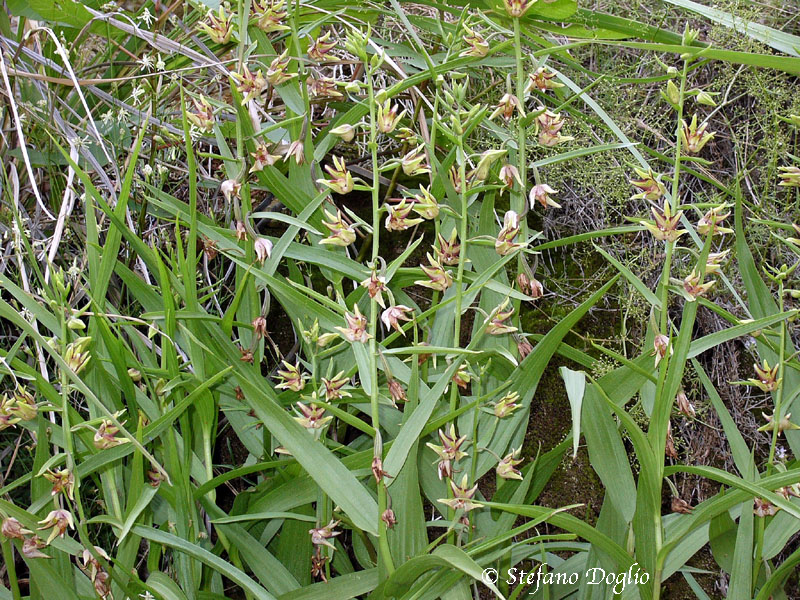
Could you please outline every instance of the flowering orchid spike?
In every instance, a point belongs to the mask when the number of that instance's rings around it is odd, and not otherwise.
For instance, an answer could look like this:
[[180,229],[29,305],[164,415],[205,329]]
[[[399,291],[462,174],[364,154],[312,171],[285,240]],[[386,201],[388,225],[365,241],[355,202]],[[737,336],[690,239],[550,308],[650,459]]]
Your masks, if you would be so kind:
[[522,480],[523,478],[520,471],[516,467],[523,462],[523,459],[517,459],[521,451],[521,447],[516,449],[512,449],[512,452],[501,459],[496,468],[496,475],[501,478],[508,479]]
[[445,499],[438,499],[438,502],[446,505],[455,510],[463,510],[465,513],[484,506],[482,504],[473,500],[477,490],[477,484],[471,487],[468,486],[468,476],[465,474],[458,486],[451,478],[449,482],[450,487],[453,494],[453,498]]
[[427,188],[421,185],[419,194],[414,194],[412,208],[420,217],[429,220],[435,219],[439,215],[440,209],[439,205],[436,199],[430,192],[430,186]]
[[519,112],[520,116],[525,116],[525,112],[521,102],[514,94],[506,93],[501,99],[493,112],[489,115],[489,121],[501,114],[505,121],[510,121],[513,116],[515,111]]
[[631,196],[631,199],[643,199],[651,201],[655,201],[661,198],[666,192],[666,187],[661,181],[659,176],[654,175],[651,169],[644,171],[635,167],[634,169],[639,179],[633,179],[628,182],[641,191]]
[[308,375],[300,372],[299,363],[293,365],[284,360],[282,363],[285,368],[276,372],[281,381],[276,387],[283,390],[290,390],[296,392],[303,391]]
[[529,11],[538,0],[503,0],[503,5],[508,16],[512,18],[521,18]]
[[529,81],[524,91],[527,95],[532,89],[537,89],[541,92],[564,87],[564,84],[553,80],[557,75],[546,67],[539,67],[535,72],[529,75]]
[[348,326],[346,328],[340,327],[335,328],[350,342],[357,342],[366,343],[372,336],[367,332],[368,324],[366,317],[361,314],[358,305],[354,305],[354,314],[345,313],[345,318]]
[[512,414],[516,409],[520,407],[519,401],[520,397],[517,392],[509,392],[502,398],[498,402],[494,403],[493,408],[494,414],[497,418],[501,419]]
[[233,31],[233,14],[227,16],[224,8],[221,4],[217,14],[210,10],[208,11],[205,22],[202,22],[197,25],[198,29],[203,31],[208,34],[212,41],[219,44],[225,44],[229,42]]
[[462,57],[468,56],[475,57],[484,57],[488,54],[489,48],[488,42],[478,33],[470,28],[466,25],[462,26],[466,32],[462,39],[467,45],[469,47],[458,55]]
[[438,291],[444,291],[450,287],[453,283],[451,272],[443,269],[440,263],[436,260],[428,252],[427,257],[430,266],[420,265],[420,267],[429,279],[427,280],[418,280],[414,283]]
[[388,213],[385,223],[385,226],[388,231],[402,231],[423,222],[423,218],[413,218],[409,216],[414,208],[414,204],[404,197],[400,202],[394,205],[386,204]]
[[319,244],[328,244],[340,246],[347,246],[355,241],[356,235],[352,225],[348,225],[344,223],[341,211],[337,209],[337,214],[334,215],[326,210],[324,212],[328,220],[322,222],[331,232],[330,236],[321,240]]
[[405,109],[398,114],[397,112],[399,107],[396,105],[391,105],[391,100],[387,98],[383,104],[378,103],[377,112],[377,120],[378,130],[382,133],[391,133],[397,126],[400,121],[406,113]]
[[519,215],[513,211],[507,211],[504,216],[504,222],[503,227],[500,231],[495,242],[495,250],[501,256],[507,255],[519,248],[523,246],[523,244],[513,242],[520,230],[520,222]]
[[317,182],[327,187],[336,193],[341,194],[346,194],[353,190],[354,182],[351,174],[347,169],[346,164],[343,158],[334,156],[333,159],[333,166],[327,165],[325,169],[331,176],[331,180],[325,179],[318,179]]
[[791,187],[800,187],[800,167],[794,166],[789,166],[787,167],[779,167],[779,171],[781,171],[778,176],[781,180],[778,186]]
[[687,231],[678,229],[680,220],[684,211],[679,211],[674,215],[672,215],[669,201],[665,199],[663,210],[661,211],[654,207],[650,207],[656,223],[640,220],[640,224],[645,226],[657,240],[671,242],[675,241]]
[[289,26],[282,24],[287,15],[285,8],[285,0],[262,0],[261,2],[256,1],[253,6],[253,12],[256,17],[256,21],[257,27],[266,33],[274,33],[289,30]]
[[348,379],[344,377],[344,371],[339,371],[332,379],[320,378],[324,389],[325,397],[328,402],[332,402],[340,399],[344,397],[351,397],[350,393],[342,389],[348,382]]
[[561,205],[556,202],[551,198],[551,194],[557,194],[558,192],[546,184],[537,184],[529,191],[529,199],[530,207],[534,208],[536,202],[538,202],[545,208],[551,207],[556,208],[561,208]]
[[485,330],[487,334],[498,335],[516,332],[517,328],[506,323],[507,320],[513,315],[514,311],[513,307],[509,308],[510,300],[507,298],[501,305],[497,307],[494,318],[488,323]]
[[[549,110],[546,110],[537,116],[535,122],[538,135],[538,140],[540,144],[546,147],[552,147],[567,141],[575,139],[570,136],[563,136],[560,132],[565,122],[559,113],[554,113]],[[541,106],[539,110],[544,109]]]
[[399,333],[404,336],[405,334],[400,325],[399,321],[411,321],[412,319],[405,314],[408,312],[413,312],[413,309],[404,305],[394,305],[384,311],[381,316],[381,319],[387,330],[395,329]]
[[460,259],[460,251],[461,245],[458,239],[458,233],[455,227],[451,230],[451,235],[446,240],[439,232],[438,237],[439,247],[433,247],[437,255],[437,260],[446,265],[452,266],[457,265]]
[[337,40],[331,40],[332,31],[330,30],[323,35],[316,38],[308,48],[308,57],[317,62],[322,62],[329,59],[328,55],[337,45]]
[[258,98],[266,87],[268,83],[260,69],[254,75],[246,65],[242,65],[243,73],[232,73],[231,75],[238,83],[237,90],[244,95],[241,104],[245,105],[251,100]]
[[685,121],[682,121],[682,126],[680,132],[680,137],[681,141],[685,146],[688,153],[695,154],[699,153],[702,149],[715,135],[715,133],[706,133],[708,123],[704,123],[698,127],[697,120],[697,115],[695,114],[692,119],[691,124],[687,125]]
[[300,425],[309,430],[321,430],[326,424],[332,420],[333,416],[324,416],[325,409],[313,403],[306,405],[298,401],[296,404],[297,408],[296,412],[298,416],[294,418]]
[[385,276],[378,274],[377,270],[373,269],[369,277],[360,283],[361,286],[367,289],[370,298],[375,299],[378,304],[383,308],[385,308],[385,302],[382,295],[386,290],[386,281]]
[[203,131],[210,131],[213,127],[215,120],[212,106],[204,96],[200,95],[199,98],[192,98],[192,102],[194,106],[194,112],[187,111],[186,116],[190,123],[194,125],[199,129]]
[[251,157],[253,158],[253,164],[249,172],[251,173],[261,171],[267,166],[272,166],[281,158],[279,155],[275,155],[270,152],[266,144],[260,142],[257,144],[255,152],[251,153]]

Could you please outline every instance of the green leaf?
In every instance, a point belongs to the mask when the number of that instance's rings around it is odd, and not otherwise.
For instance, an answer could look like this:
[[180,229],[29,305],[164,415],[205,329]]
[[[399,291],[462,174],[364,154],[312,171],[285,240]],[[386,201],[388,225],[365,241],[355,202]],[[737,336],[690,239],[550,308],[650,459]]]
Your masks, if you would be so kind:
[[573,371],[565,367],[561,367],[559,371],[564,381],[570,405],[572,418],[573,458],[577,457],[577,451],[581,434],[580,422],[581,412],[585,388],[585,374],[580,371]]

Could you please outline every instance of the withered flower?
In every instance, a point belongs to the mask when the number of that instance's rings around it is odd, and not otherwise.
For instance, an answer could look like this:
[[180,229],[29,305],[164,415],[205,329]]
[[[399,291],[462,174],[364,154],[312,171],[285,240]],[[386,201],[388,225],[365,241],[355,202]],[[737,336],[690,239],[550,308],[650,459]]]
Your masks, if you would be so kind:
[[305,163],[304,145],[302,141],[297,140],[290,143],[283,154],[283,160],[287,162],[290,158],[294,158],[296,164],[301,165]]
[[267,334],[267,319],[263,316],[258,316],[252,323],[254,336],[258,339],[264,338]]
[[665,453],[669,458],[677,459],[678,455],[675,447],[672,432],[671,422],[668,420],[667,434],[666,438]]
[[694,407],[689,400],[684,390],[680,389],[676,397],[676,403],[681,413],[685,416],[689,418],[694,418],[696,413]]
[[768,516],[774,516],[778,512],[779,508],[770,502],[766,500],[759,498],[754,498],[754,511],[753,511],[756,516],[764,518]]
[[388,385],[391,401],[396,409],[398,402],[406,402],[407,400],[406,392],[401,383],[393,378],[388,378]]
[[39,551],[48,545],[43,540],[36,535],[30,537],[25,539],[22,545],[22,554],[27,558],[53,558]]
[[383,470],[383,465],[382,461],[379,457],[375,456],[372,461],[371,465],[371,469],[377,483],[381,482],[385,476],[387,478],[391,478],[393,477]]
[[668,352],[671,356],[673,353],[673,349],[670,345],[670,340],[666,335],[659,333],[654,336],[654,347],[655,361],[654,368],[657,368],[661,360],[666,357]]
[[381,519],[386,525],[387,529],[392,529],[397,522],[394,512],[391,508],[387,508],[381,515]]
[[273,247],[273,243],[268,239],[264,237],[258,237],[254,242],[254,249],[257,261],[262,265],[266,259],[270,258]]
[[31,534],[33,532],[24,528],[20,522],[15,518],[9,517],[4,519],[0,528],[0,533],[8,539],[15,539],[24,540],[26,534]]
[[692,512],[692,508],[690,504],[684,500],[679,497],[674,496],[671,501],[671,509],[673,513],[689,514]]

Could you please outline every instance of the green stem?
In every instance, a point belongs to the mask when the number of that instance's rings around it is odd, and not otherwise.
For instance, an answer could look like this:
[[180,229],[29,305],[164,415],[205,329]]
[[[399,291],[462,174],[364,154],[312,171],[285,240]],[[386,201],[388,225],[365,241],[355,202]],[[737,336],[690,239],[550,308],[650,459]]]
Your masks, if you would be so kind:
[[2,546],[3,556],[6,566],[8,578],[13,600],[21,600],[22,597],[19,589],[14,560],[14,549],[10,540],[3,537],[2,540]]
[[[370,140],[369,144],[372,162],[373,177],[372,186],[372,262],[375,266],[379,255],[380,213],[380,189],[377,138],[377,123],[375,105],[375,96],[371,68],[366,64],[369,98],[370,122]],[[378,305],[376,299],[371,299],[369,328],[370,338],[370,354],[371,392],[370,396],[372,425],[376,433],[375,444],[376,452],[382,452],[379,434],[380,428],[378,390],[377,353],[377,336]],[[378,504],[379,559],[381,576],[385,577],[394,572],[394,565],[388,543],[386,523],[380,518],[387,508],[387,492],[385,483],[382,478],[377,484]]]

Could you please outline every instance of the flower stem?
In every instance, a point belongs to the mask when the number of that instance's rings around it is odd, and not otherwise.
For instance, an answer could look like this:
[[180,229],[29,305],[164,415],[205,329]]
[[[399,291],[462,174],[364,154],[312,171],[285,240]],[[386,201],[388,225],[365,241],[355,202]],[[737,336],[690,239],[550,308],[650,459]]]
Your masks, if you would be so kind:
[[[369,65],[365,65],[367,72],[367,81],[369,96],[370,124],[370,140],[369,145],[372,162],[372,168],[374,176],[372,182],[372,263],[376,265],[379,254],[380,212],[380,189],[377,137],[377,127],[375,105],[375,95],[372,77],[373,73]],[[371,391],[370,396],[372,425],[376,432],[375,443],[376,454],[382,453],[379,429],[380,424],[378,394],[377,349],[376,337],[377,333],[378,307],[377,301],[373,298],[370,303],[370,311],[369,332],[371,336],[369,341],[370,347],[370,355]],[[377,484],[378,501],[379,563],[381,576],[385,577],[394,572],[394,566],[388,542],[386,525],[381,518],[387,507],[387,492],[385,483],[382,478]]]

